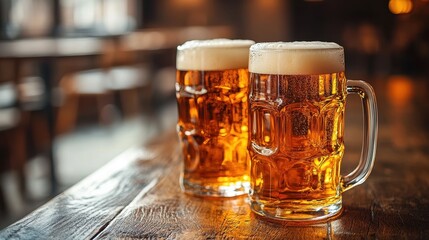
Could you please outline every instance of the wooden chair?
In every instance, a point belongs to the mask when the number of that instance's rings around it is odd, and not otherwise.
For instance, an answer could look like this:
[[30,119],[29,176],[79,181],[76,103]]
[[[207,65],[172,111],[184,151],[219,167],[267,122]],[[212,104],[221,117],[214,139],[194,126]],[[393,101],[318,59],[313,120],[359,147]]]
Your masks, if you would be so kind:
[[[26,153],[26,143],[24,122],[20,111],[17,105],[17,92],[14,84],[10,82],[0,83],[0,175],[7,171],[15,171],[18,173],[19,183],[21,194],[25,194],[25,181],[26,183],[24,167],[27,158]],[[7,211],[4,193],[0,186],[0,211]]]
[[72,129],[75,127],[78,119],[79,109],[79,105],[85,98],[95,100],[95,108],[98,114],[99,122],[103,124],[108,122],[103,112],[103,108],[109,104],[113,104],[113,94],[106,86],[106,82],[109,77],[105,71],[97,70],[90,70],[86,71],[81,71],[66,75],[61,79],[59,84],[63,94],[63,105],[59,108],[57,121],[56,132],[58,133],[62,133]]
[[120,107],[123,111],[124,115],[130,115],[134,114],[140,110],[140,101],[143,89],[151,84],[148,79],[149,71],[147,66],[138,64],[134,64],[135,59],[133,54],[122,50],[118,40],[106,40],[104,46],[104,52],[100,59],[99,68],[85,71],[78,71],[65,75],[60,81],[60,88],[64,95],[64,100],[63,104],[59,109],[57,121],[56,132],[61,133],[73,129],[76,125],[79,114],[79,104],[82,98],[90,98],[95,99],[99,122],[103,124],[111,122],[114,117],[112,112],[106,106],[111,104],[115,104],[115,96],[119,97]]
[[119,96],[120,103],[120,107],[123,112],[123,115],[128,116],[136,114],[140,112],[142,108],[141,104],[143,97],[145,101],[149,101],[150,87],[151,83],[149,77],[149,69],[146,65],[142,64],[138,64],[138,65],[114,67],[108,71],[108,75],[107,88],[112,91]]
[[44,153],[47,148],[51,144],[51,139],[49,135],[48,124],[44,110],[45,92],[43,81],[39,76],[28,76],[20,79],[17,85],[19,104],[23,118],[24,124],[26,128],[26,134],[28,137],[27,146],[28,144],[28,158],[31,158],[32,155],[36,155],[40,153]]

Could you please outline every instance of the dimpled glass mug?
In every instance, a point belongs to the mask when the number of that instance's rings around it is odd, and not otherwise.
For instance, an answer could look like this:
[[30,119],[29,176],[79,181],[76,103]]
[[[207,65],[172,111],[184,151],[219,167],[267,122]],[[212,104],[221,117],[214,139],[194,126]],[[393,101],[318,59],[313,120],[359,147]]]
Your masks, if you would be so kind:
[[[248,147],[251,159],[251,178],[250,203],[252,211],[262,216],[277,220],[286,220],[293,224],[303,224],[325,221],[340,214],[342,207],[342,193],[365,181],[372,169],[374,163],[378,129],[377,110],[375,95],[370,85],[364,81],[345,80],[344,48],[335,43],[317,42],[277,42],[275,43],[259,43],[251,46],[249,60],[250,83],[249,88],[249,142]],[[357,94],[362,98],[364,121],[364,140],[360,162],[353,172],[345,176],[340,174],[340,166],[344,151],[344,115],[347,94]]]
[[247,100],[249,79],[248,64],[249,48],[254,42],[250,40],[210,39],[212,40],[197,40],[189,41],[178,47],[176,64],[177,68],[176,93],[179,116],[177,128],[182,148],[183,164],[180,180],[181,187],[184,192],[195,195],[218,197],[230,197],[247,194],[249,189],[249,177],[250,163],[247,148],[248,126],[248,104]]

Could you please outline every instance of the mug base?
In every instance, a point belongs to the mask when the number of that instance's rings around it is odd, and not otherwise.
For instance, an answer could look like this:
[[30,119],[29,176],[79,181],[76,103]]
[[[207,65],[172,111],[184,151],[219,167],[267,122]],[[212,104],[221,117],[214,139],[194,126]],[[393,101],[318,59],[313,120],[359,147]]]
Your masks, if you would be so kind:
[[193,183],[186,180],[182,180],[180,185],[182,190],[183,191],[188,194],[199,196],[216,197],[233,197],[248,194],[250,185],[248,182],[241,182],[229,183],[227,186],[225,183],[219,184],[214,183],[207,185],[202,185]]
[[285,222],[290,225],[308,225],[322,223],[326,222],[339,217],[342,212],[342,203],[341,198],[339,201],[333,204],[326,206],[304,207],[300,206],[278,207],[266,206],[260,203],[255,201],[251,201],[250,206],[252,211],[264,219],[266,218],[267,220],[272,221],[279,222],[277,221]]

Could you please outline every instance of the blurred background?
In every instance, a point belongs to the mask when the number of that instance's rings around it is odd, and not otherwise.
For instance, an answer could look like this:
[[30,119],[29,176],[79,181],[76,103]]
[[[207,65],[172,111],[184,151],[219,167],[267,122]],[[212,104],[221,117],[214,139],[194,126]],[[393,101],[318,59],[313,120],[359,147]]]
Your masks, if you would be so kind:
[[[285,41],[308,40],[333,41],[345,46],[347,77],[353,79],[364,79],[375,85],[378,92],[388,91],[392,107],[399,108],[409,101],[413,90],[429,79],[429,0],[423,0],[239,0],[0,0],[0,229],[16,221],[96,170],[128,148],[138,146],[164,130],[174,128],[177,117],[174,88],[176,46],[190,39],[229,38],[243,38],[258,41]],[[396,139],[398,145],[404,144],[402,139]]]

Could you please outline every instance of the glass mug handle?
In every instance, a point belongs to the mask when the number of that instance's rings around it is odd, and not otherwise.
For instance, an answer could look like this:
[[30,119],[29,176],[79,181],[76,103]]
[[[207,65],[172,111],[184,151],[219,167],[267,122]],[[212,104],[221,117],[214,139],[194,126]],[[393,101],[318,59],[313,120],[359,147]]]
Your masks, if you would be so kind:
[[363,134],[363,143],[360,160],[358,166],[349,174],[341,177],[341,191],[344,192],[362,183],[367,179],[371,172],[374,164],[376,151],[378,128],[378,115],[375,94],[373,88],[366,82],[358,80],[347,80],[347,94],[358,94],[361,99],[363,107],[363,125],[364,129]]

